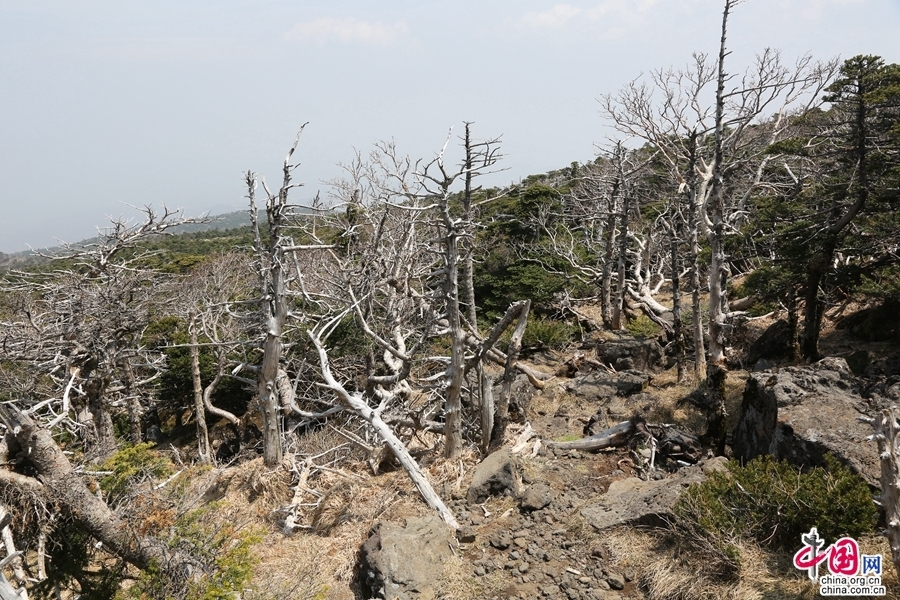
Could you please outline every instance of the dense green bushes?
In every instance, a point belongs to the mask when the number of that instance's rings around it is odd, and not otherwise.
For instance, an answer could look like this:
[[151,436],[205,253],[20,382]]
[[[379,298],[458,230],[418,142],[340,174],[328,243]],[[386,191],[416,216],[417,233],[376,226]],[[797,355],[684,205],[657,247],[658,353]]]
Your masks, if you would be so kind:
[[739,564],[737,543],[748,542],[791,550],[799,547],[801,535],[815,527],[826,540],[833,541],[843,536],[857,537],[874,529],[877,518],[877,510],[865,481],[830,455],[826,455],[827,468],[816,467],[804,472],[786,462],[777,462],[767,456],[753,460],[744,467],[733,461],[729,463],[727,471],[711,473],[705,482],[689,487],[676,504],[673,531],[684,542],[705,554],[709,559],[709,565],[722,574],[735,571]]

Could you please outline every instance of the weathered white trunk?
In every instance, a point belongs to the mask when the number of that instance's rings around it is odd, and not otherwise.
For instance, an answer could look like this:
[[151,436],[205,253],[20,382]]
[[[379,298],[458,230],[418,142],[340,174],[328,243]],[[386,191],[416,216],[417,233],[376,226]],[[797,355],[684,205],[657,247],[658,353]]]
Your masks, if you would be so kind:
[[189,350],[191,363],[193,392],[194,398],[194,409],[197,432],[199,460],[201,464],[211,464],[211,453],[205,411],[204,394],[201,377],[199,351],[199,342],[196,329],[195,315],[191,315],[189,324],[190,346]]
[[27,600],[28,596],[24,586],[28,582],[28,577],[23,567],[23,563],[21,555],[17,552],[11,530],[8,524],[11,518],[5,505],[0,505],[0,523],[5,523],[2,527],[2,541],[8,557],[13,568],[14,576],[19,587],[19,597],[23,600]]
[[625,187],[624,174],[622,163],[622,149],[617,147],[617,189],[621,197],[620,224],[618,234],[618,286],[616,300],[613,309],[611,323],[611,329],[618,330],[624,328],[622,316],[625,307],[626,287],[626,271],[628,228],[628,220],[630,209],[630,195]]
[[725,323],[727,274],[728,270],[724,246],[725,228],[724,205],[724,157],[723,159],[725,93],[724,88],[727,77],[725,70],[727,19],[732,2],[728,0],[724,6],[718,64],[716,99],[715,146],[712,168],[712,185],[709,212],[712,227],[709,236],[711,256],[709,279],[709,362],[713,365],[721,366],[725,360]]
[[706,381],[707,401],[713,411],[708,420],[707,443],[715,444],[717,454],[722,455],[725,449],[726,427],[725,383],[727,376],[725,365],[726,323],[726,292],[728,268],[724,248],[725,227],[724,206],[724,143],[725,127],[724,120],[725,98],[724,88],[727,77],[725,70],[727,20],[729,11],[735,0],[726,0],[723,14],[717,79],[716,102],[716,113],[713,160],[710,170],[712,176],[710,198],[707,211],[711,222],[711,227],[708,236],[711,252],[709,279],[709,358],[706,371]]
[[81,475],[76,473],[69,460],[53,439],[51,432],[38,426],[31,418],[11,405],[0,405],[0,416],[18,447],[15,449],[23,454],[39,478],[13,473],[6,473],[15,484],[43,497],[46,502],[57,502],[62,508],[62,512],[74,519],[78,526],[92,535],[111,551],[138,568],[145,569],[155,562],[167,568],[184,563],[183,557],[172,562],[176,551],[171,551],[162,543],[149,538],[141,538],[87,487]]
[[698,165],[697,153],[698,149],[697,132],[693,130],[689,137],[689,161],[687,173],[688,203],[687,228],[688,238],[688,261],[690,269],[691,307],[692,312],[691,331],[694,344],[694,376],[699,379],[705,376],[706,365],[704,331],[701,310],[701,283],[699,259],[700,247],[699,243],[700,211],[697,169]]
[[495,404],[493,396],[493,381],[491,377],[484,372],[483,365],[480,361],[477,370],[481,388],[481,420],[482,442],[482,449],[483,453],[487,454],[490,447],[490,442],[494,421]]
[[673,217],[672,222],[668,224],[670,248],[669,247],[672,293],[673,341],[675,351],[677,371],[677,382],[681,383],[684,378],[684,336],[682,318],[680,274],[681,266],[679,252],[678,222],[676,221],[677,217]]
[[881,467],[881,503],[885,513],[885,521],[887,525],[887,536],[891,550],[891,557],[896,571],[900,574],[900,425],[897,421],[896,408],[883,410],[881,415],[874,419],[867,419],[874,427]]
[[263,453],[265,465],[271,468],[279,465],[283,458],[281,442],[278,396],[276,379],[282,350],[282,333],[287,314],[285,299],[283,263],[284,259],[283,242],[281,238],[285,206],[290,179],[289,159],[294,148],[285,160],[285,181],[279,195],[268,199],[267,210],[270,237],[268,244],[264,245],[260,234],[255,201],[255,177],[249,172],[246,177],[250,207],[251,220],[254,230],[256,251],[259,260],[260,304],[262,322],[265,332],[262,363],[257,371],[257,383],[259,408],[262,418]]
[[[473,244],[471,236],[463,245],[462,278],[462,287],[461,291],[462,301],[466,308],[466,318],[470,326],[477,331],[478,328],[474,285]],[[463,221],[467,226],[471,226],[473,220],[472,209],[472,198],[473,190],[472,183],[474,174],[472,170],[473,166],[473,150],[470,135],[470,123],[466,121],[464,146],[466,154],[465,165],[465,186],[463,196]]]
[[464,366],[465,332],[462,326],[460,310],[458,277],[459,259],[459,233],[449,210],[449,200],[446,196],[441,203],[441,215],[445,230],[445,266],[446,272],[444,284],[447,317],[451,339],[451,351],[450,362],[446,372],[445,405],[445,449],[444,453],[447,458],[457,458],[462,450],[462,435],[461,392],[464,375]]
[[334,377],[331,371],[327,353],[321,341],[313,332],[309,330],[308,335],[316,347],[319,355],[322,375],[326,386],[334,392],[345,408],[354,412],[371,425],[388,446],[408,473],[412,481],[427,504],[437,511],[443,520],[454,529],[458,529],[459,525],[454,516],[434,490],[427,477],[392,430],[382,419],[378,410],[370,407],[359,393],[349,393]]
[[601,298],[601,316],[604,327],[612,328],[612,306],[611,287],[613,258],[615,245],[615,223],[616,219],[615,202],[615,198],[613,195],[610,200],[609,214],[607,220],[606,229],[604,233],[605,244],[602,270],[600,298]]
[[511,386],[515,378],[515,367],[521,347],[521,343],[527,324],[527,319],[530,308],[530,300],[526,300],[519,311],[517,325],[512,334],[506,361],[500,399],[496,406],[493,428],[491,436],[491,450],[499,449],[502,445],[508,418],[509,401],[511,392]]

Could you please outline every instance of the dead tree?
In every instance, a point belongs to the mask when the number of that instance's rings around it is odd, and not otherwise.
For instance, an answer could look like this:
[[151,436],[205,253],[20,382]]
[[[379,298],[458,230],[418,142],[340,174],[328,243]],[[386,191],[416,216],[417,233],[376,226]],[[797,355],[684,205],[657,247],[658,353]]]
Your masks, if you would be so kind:
[[250,214],[257,260],[255,266],[258,276],[262,359],[256,370],[258,386],[258,404],[262,419],[264,459],[267,466],[272,467],[281,464],[283,453],[280,414],[279,374],[284,344],[283,338],[289,314],[288,303],[291,253],[310,248],[333,248],[330,244],[295,245],[290,229],[296,217],[297,206],[289,203],[289,192],[303,184],[292,183],[292,174],[298,165],[292,164],[291,159],[298,145],[305,123],[298,133],[282,165],[282,182],[277,192],[271,192],[264,179],[261,182],[266,194],[266,222],[268,227],[264,237],[259,221],[255,195],[259,181],[254,173],[248,172],[245,178],[250,206]]
[[887,525],[887,536],[891,550],[891,556],[895,569],[900,574],[900,426],[896,406],[882,411],[877,418],[859,417],[862,421],[870,423],[875,428],[875,433],[872,437],[877,443],[881,468],[881,505],[885,512],[885,521]]
[[109,550],[129,563],[141,569],[156,565],[163,576],[185,581],[192,563],[188,557],[170,549],[162,541],[138,536],[133,528],[119,518],[87,485],[83,477],[76,472],[69,460],[53,438],[50,430],[42,426],[12,404],[2,404],[0,408],[0,417],[6,430],[10,450],[22,458],[16,471],[6,467],[0,469],[0,482],[41,499],[44,503],[58,506],[62,512]]
[[[245,323],[241,323],[241,317],[231,310],[233,303],[240,303],[251,297],[246,281],[251,274],[247,268],[246,257],[235,253],[215,257],[201,264],[184,278],[181,287],[181,309],[187,320],[188,343],[194,401],[194,415],[197,428],[199,459],[202,464],[212,464],[206,414],[225,419],[235,427],[240,426],[240,419],[232,413],[213,404],[213,396],[234,367],[244,361],[237,360],[244,354],[247,345]],[[215,371],[205,385],[201,377],[201,351],[211,353],[215,362]]]
[[[435,207],[438,213],[437,224],[442,247],[442,268],[438,278],[443,289],[443,307],[445,317],[448,323],[451,346],[450,362],[446,370],[444,407],[445,419],[445,457],[454,458],[462,451],[462,415],[461,394],[464,372],[466,330],[463,325],[460,298],[459,271],[461,264],[467,263],[460,254],[460,240],[474,235],[471,217],[471,177],[490,172],[500,158],[497,139],[476,143],[471,140],[467,124],[464,142],[465,160],[461,166],[454,170],[445,162],[445,154],[450,137],[435,158],[418,169],[415,174],[422,193],[435,199]],[[461,178],[465,180],[464,197],[469,196],[467,212],[461,219],[451,214],[450,202],[454,183]]]
[[12,272],[0,284],[9,304],[9,320],[3,322],[0,360],[14,363],[41,385],[28,391],[27,397],[16,398],[29,414],[51,427],[63,426],[84,443],[85,451],[98,458],[116,449],[111,414],[124,408],[128,413],[132,441],[140,441],[141,393],[162,374],[163,358],[156,349],[143,346],[142,336],[154,313],[164,311],[172,296],[164,292],[171,278],[146,267],[147,252],[140,249],[140,244],[170,231],[171,227],[198,219],[184,219],[180,213],[166,209],[159,213],[145,206],[141,221],[115,220],[95,240],[80,247],[68,246],[51,256],[55,269],[39,272]]
[[[764,51],[738,84],[728,90],[732,76],[725,70],[727,18],[740,0],[725,0],[718,57],[714,64],[701,54],[695,55],[693,63],[687,70],[653,71],[650,84],[634,81],[615,96],[609,95],[601,99],[603,111],[619,131],[643,139],[654,147],[670,169],[673,187],[687,198],[686,222],[694,308],[695,372],[701,375],[705,361],[701,354],[703,335],[699,319],[700,265],[696,262],[699,235],[706,236],[712,250],[708,287],[710,294],[710,363],[714,365],[724,362],[728,310],[725,292],[728,276],[728,258],[724,253],[724,239],[738,228],[746,217],[747,201],[763,182],[767,164],[777,157],[765,151],[786,134],[790,111],[811,107],[834,69],[834,63],[814,64],[809,57],[803,57],[791,68],[784,66],[778,53],[771,50]],[[711,107],[704,100],[711,85],[715,85],[715,99]]]
[[[407,471],[414,484],[428,505],[435,509],[446,523],[455,529],[460,527],[452,512],[446,507],[429,482],[427,477],[402,443],[380,416],[387,404],[383,403],[373,409],[367,404],[359,393],[350,394],[332,375],[326,351],[320,333],[309,329],[309,335],[317,350],[321,361],[321,372],[327,388],[333,391],[345,408],[356,413],[375,429]],[[323,328],[327,331],[336,321],[323,323]],[[339,314],[337,321],[344,316]]]

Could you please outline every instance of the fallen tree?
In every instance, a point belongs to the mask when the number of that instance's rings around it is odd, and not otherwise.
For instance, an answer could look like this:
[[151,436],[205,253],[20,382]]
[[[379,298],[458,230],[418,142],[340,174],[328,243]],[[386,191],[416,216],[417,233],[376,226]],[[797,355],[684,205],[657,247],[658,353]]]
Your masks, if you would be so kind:
[[169,549],[162,541],[140,536],[114,513],[105,502],[92,492],[81,475],[77,473],[61,448],[54,440],[49,430],[40,426],[27,415],[11,404],[1,404],[0,417],[7,430],[6,441],[12,461],[18,470],[0,469],[0,482],[36,496],[48,504],[54,504],[80,528],[91,535],[110,552],[142,570],[154,565],[167,577],[185,579],[190,569],[189,558]]
[[650,464],[652,469],[657,456],[688,464],[695,463],[699,460],[702,450],[700,441],[694,436],[664,424],[648,424],[641,416],[635,416],[630,419],[598,433],[578,440],[563,442],[544,442],[548,447],[563,450],[577,450],[595,452],[612,448],[633,447],[638,444],[642,444],[650,448],[651,452]]

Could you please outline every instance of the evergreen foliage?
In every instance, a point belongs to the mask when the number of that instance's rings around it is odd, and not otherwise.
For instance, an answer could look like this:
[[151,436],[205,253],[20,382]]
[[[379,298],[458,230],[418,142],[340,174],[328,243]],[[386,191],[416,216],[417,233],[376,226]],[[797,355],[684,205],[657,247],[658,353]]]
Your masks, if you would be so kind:
[[714,472],[702,483],[691,486],[681,497],[675,507],[676,532],[688,537],[701,537],[703,543],[721,551],[723,556],[733,558],[737,555],[732,545],[741,540],[787,549],[798,547],[800,536],[816,526],[824,539],[832,541],[844,536],[857,537],[873,531],[877,521],[878,511],[864,480],[830,455],[826,455],[827,468],[815,467],[804,472],[786,462],[773,460],[769,455],[757,458],[742,467],[735,461],[728,462],[727,472]]

